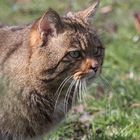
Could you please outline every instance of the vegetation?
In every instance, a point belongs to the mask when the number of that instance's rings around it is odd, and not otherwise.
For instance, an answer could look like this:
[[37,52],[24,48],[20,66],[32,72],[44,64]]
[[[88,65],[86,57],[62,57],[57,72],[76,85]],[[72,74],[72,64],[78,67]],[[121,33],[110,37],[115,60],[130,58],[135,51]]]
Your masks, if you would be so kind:
[[[103,0],[100,7],[99,11],[94,21],[94,25],[99,29],[99,33],[101,37],[104,42],[106,49],[106,56],[102,74],[93,85],[89,88],[86,99],[86,104],[80,105],[72,111],[65,121],[61,124],[55,132],[51,133],[48,137],[44,138],[44,140],[140,140],[140,72],[140,36],[135,27],[133,13],[139,10],[140,0]],[[45,0],[33,0],[26,3],[17,2],[13,0],[0,0],[0,23],[19,24],[28,23],[34,20],[40,16],[48,7],[51,7],[60,12],[60,14],[65,13],[70,9],[72,9],[75,11],[88,6],[91,3],[95,0],[86,0],[88,1],[80,0],[76,0],[71,3],[71,1],[61,0],[53,0],[49,1]]]

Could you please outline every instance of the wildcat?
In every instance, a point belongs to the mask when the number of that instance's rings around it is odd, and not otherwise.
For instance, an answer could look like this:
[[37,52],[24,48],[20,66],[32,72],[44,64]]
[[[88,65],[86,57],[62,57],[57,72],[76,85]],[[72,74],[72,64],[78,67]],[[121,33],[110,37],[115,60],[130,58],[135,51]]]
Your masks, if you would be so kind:
[[98,0],[97,2],[85,10],[75,13],[69,12],[65,17],[60,17],[58,13],[50,8],[43,16],[36,21],[26,26],[6,26],[0,28],[0,85],[1,89],[0,98],[0,139],[5,140],[28,140],[37,138],[47,133],[59,123],[64,118],[66,113],[71,109],[73,103],[79,91],[82,90],[85,83],[96,77],[100,74],[104,56],[104,48],[97,34],[90,26],[90,19],[96,12],[99,2]]

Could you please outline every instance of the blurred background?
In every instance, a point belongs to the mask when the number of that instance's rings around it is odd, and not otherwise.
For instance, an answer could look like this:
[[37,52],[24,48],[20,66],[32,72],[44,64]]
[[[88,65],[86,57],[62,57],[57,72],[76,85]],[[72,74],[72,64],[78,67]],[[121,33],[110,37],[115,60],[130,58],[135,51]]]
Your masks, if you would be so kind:
[[[101,0],[100,7],[96,16],[93,21],[94,27],[96,27],[99,35],[103,42],[106,48],[106,53],[105,62],[103,67],[103,71],[100,77],[96,81],[89,89],[86,98],[86,103],[80,104],[74,109],[63,123],[53,132],[46,137],[44,137],[44,140],[140,140],[140,0]],[[62,15],[66,14],[69,11],[76,11],[81,10],[87,7],[92,4],[96,0],[27,0],[0,0],[0,27],[4,24],[13,25],[30,23],[39,17],[50,7],[57,11]]]

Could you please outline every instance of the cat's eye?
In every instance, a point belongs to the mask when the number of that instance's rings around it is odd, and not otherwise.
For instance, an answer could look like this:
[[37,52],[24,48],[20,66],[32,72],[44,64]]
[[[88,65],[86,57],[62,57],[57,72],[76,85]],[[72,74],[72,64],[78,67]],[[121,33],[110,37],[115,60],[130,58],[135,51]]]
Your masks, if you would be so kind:
[[105,48],[95,47],[93,50],[93,54],[94,56],[98,56],[103,55],[104,49]]
[[70,51],[69,54],[72,58],[77,58],[81,57],[81,52],[79,51]]
[[99,55],[99,51],[100,52],[98,48],[96,46],[93,50],[93,55]]

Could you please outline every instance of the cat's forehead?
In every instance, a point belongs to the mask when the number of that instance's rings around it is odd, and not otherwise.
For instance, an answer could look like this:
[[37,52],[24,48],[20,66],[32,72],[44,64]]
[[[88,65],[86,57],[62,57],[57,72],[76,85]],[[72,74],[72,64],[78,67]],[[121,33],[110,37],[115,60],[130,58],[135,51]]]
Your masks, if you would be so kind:
[[94,47],[102,47],[102,45],[99,37],[96,32],[92,29],[88,28],[76,23],[77,24],[72,24],[70,27],[70,29],[66,29],[65,32],[67,40],[69,40],[69,47],[75,47],[85,49],[91,47],[89,48]]

